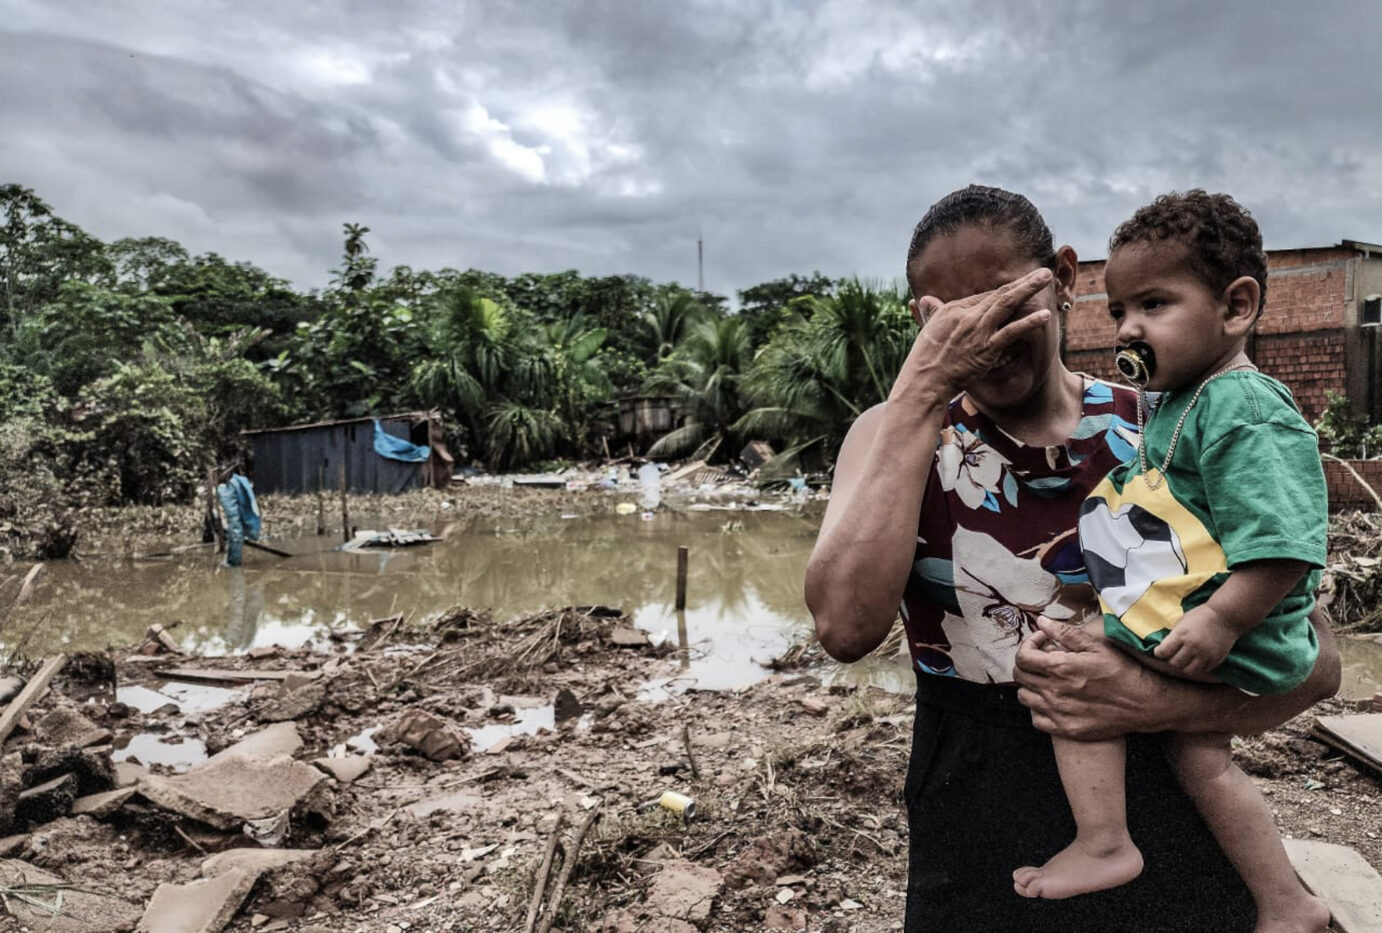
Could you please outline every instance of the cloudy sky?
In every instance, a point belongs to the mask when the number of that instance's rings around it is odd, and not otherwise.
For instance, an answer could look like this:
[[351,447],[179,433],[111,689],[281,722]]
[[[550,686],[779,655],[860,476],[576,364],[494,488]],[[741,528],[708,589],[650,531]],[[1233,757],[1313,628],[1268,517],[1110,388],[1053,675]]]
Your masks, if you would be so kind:
[[305,288],[324,286],[340,252],[342,222],[364,222],[380,264],[524,271],[626,272],[695,284],[697,233],[705,238],[705,287],[724,294],[792,272],[897,277],[911,227],[934,199],[972,180],[1022,190],[1044,211],[1057,236],[1088,257],[1102,256],[1108,232],[1140,204],[1166,189],[1200,186],[1231,192],[1255,211],[1271,248],[1382,239],[1382,4],[1374,2],[938,2],[934,0],[544,0],[329,2],[322,0],[0,0],[0,181],[31,186],[62,215],[104,239],[155,234],[260,266]]

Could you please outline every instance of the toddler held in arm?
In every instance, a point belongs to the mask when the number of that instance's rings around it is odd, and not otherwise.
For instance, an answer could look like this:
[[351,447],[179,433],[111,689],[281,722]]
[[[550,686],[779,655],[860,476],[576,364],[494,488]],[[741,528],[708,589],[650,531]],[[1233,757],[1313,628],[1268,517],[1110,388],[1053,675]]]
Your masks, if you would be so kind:
[[[1326,488],[1316,438],[1284,385],[1256,371],[1243,349],[1265,300],[1266,266],[1259,229],[1250,215],[1229,196],[1196,190],[1164,196],[1139,210],[1112,235],[1105,279],[1109,310],[1118,327],[1119,370],[1144,390],[1140,412],[1145,416],[1138,456],[1111,472],[1082,505],[1079,533],[1090,580],[1100,599],[1102,633],[1150,667],[1181,678],[1227,684],[1254,694],[1285,694],[1307,678],[1319,652],[1310,616],[1326,553]],[[1181,785],[1251,891],[1258,909],[1256,933],[1324,933],[1330,911],[1296,879],[1263,796],[1231,759],[1229,734],[1177,733],[1168,737],[1168,753]],[[1103,741],[1054,740],[1056,760],[1077,828],[1075,840],[1043,865],[1019,868],[1013,875],[1017,892],[1027,897],[1062,898],[1125,884],[1142,872],[1142,855],[1127,831],[1124,787],[1125,743],[1121,738]],[[1144,391],[1161,393],[1153,412]]]

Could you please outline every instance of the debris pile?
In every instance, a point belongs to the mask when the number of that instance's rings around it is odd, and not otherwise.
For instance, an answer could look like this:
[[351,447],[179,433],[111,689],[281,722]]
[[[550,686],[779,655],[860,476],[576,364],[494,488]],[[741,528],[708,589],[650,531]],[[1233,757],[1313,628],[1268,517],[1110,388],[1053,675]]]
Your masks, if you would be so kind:
[[[781,671],[740,692],[669,691],[664,680],[677,670],[676,648],[655,644],[616,609],[588,606],[554,609],[503,621],[461,608],[416,625],[397,615],[361,628],[357,639],[319,651],[270,648],[218,659],[178,657],[156,638],[129,652],[52,658],[23,672],[0,719],[12,731],[0,752],[0,906],[28,929],[186,931],[525,930],[595,930],[612,933],[772,930],[895,930],[905,899],[905,826],[899,808],[911,730],[910,699],[876,688],[826,683],[815,669]],[[1267,791],[1287,833],[1347,842],[1375,864],[1382,853],[1374,828],[1380,793],[1376,775],[1311,738],[1309,716],[1243,744],[1237,754]],[[1337,702],[1327,711],[1356,717]]]

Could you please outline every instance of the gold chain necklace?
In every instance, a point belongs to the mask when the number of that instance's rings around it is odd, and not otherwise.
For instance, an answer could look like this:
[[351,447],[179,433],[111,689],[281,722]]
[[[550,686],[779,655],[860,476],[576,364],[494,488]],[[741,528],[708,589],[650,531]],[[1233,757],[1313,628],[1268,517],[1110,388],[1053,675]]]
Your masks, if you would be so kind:
[[1146,452],[1147,440],[1144,421],[1148,402],[1145,386],[1139,386],[1139,394],[1137,418],[1139,434],[1138,448],[1141,470],[1149,490],[1157,490],[1163,485],[1184,425],[1191,410],[1208,384],[1214,380],[1233,371],[1256,368],[1251,362],[1241,361],[1229,365],[1209,376],[1199,385],[1182,412],[1170,439],[1167,452],[1158,473],[1157,481],[1153,483],[1149,472]]

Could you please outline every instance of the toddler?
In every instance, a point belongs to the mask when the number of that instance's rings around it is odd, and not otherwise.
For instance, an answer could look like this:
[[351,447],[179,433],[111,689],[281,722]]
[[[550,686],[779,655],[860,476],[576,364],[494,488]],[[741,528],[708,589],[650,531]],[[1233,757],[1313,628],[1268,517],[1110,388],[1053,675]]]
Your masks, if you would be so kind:
[[[1326,489],[1316,438],[1284,385],[1256,371],[1243,349],[1265,300],[1266,261],[1257,224],[1229,196],[1194,190],[1164,196],[1134,213],[1112,236],[1105,276],[1109,312],[1118,326],[1118,369],[1143,391],[1138,414],[1145,416],[1138,456],[1112,471],[1083,504],[1078,532],[1090,581],[1099,597],[1104,635],[1158,671],[1182,678],[1228,684],[1254,694],[1285,694],[1306,679],[1319,649],[1309,618],[1326,553]],[[1169,736],[1169,754],[1182,787],[1251,891],[1258,909],[1257,933],[1324,933],[1330,911],[1299,884],[1263,797],[1230,757],[1230,735],[1198,733]],[[1140,874],[1143,860],[1125,825],[1124,739],[1092,742],[1055,739],[1055,757],[1077,827],[1076,840],[1041,866],[1020,867],[1013,875],[1019,895],[1057,899],[1121,885]],[[1146,389],[1161,393],[1152,411]]]

